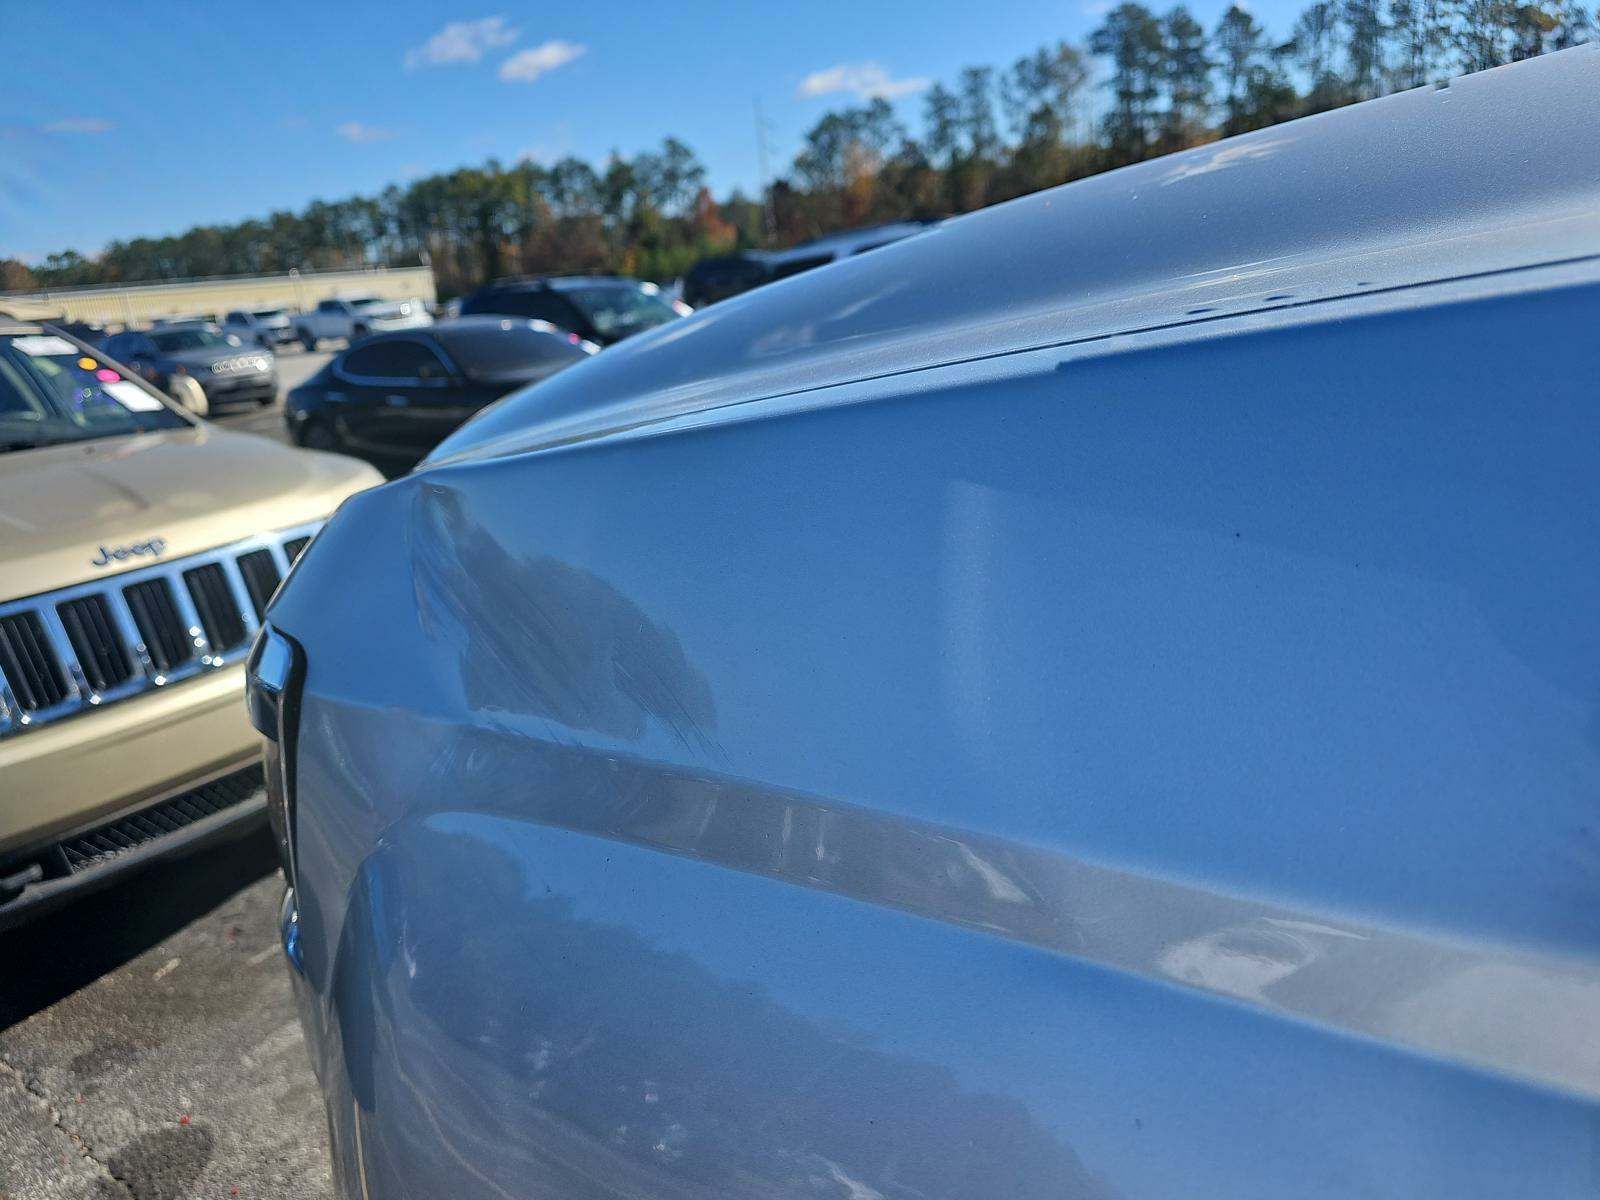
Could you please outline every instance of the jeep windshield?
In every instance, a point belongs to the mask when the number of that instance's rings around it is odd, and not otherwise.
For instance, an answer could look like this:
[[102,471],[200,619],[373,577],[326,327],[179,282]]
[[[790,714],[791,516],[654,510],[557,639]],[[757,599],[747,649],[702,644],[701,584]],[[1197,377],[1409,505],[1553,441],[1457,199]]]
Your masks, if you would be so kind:
[[192,423],[152,394],[144,385],[127,379],[119,368],[57,336],[42,334],[0,334],[0,452],[31,449],[41,446],[152,431],[190,428]]

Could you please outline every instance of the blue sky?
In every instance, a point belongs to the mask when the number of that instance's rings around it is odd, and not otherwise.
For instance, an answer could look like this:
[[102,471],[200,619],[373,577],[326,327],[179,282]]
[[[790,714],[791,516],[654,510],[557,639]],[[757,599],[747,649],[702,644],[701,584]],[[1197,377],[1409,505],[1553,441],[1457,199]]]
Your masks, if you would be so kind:
[[[1088,0],[992,0],[988,4],[830,0],[790,5],[691,0],[665,5],[616,0],[611,4],[362,2],[203,4],[0,0],[7,66],[0,78],[0,255],[34,260],[66,246],[92,252],[110,239],[177,232],[195,223],[228,221],[381,188],[415,176],[487,159],[637,152],[674,133],[698,151],[719,194],[738,184],[754,191],[758,175],[753,99],[763,103],[774,172],[787,166],[805,129],[826,109],[883,90],[914,123],[926,82],[951,79],[965,64],[1004,64],[1054,38],[1084,39],[1106,5]],[[1271,0],[1252,8],[1275,33],[1284,31],[1296,8],[1287,0]],[[1205,0],[1190,6],[1209,28],[1226,5]]]

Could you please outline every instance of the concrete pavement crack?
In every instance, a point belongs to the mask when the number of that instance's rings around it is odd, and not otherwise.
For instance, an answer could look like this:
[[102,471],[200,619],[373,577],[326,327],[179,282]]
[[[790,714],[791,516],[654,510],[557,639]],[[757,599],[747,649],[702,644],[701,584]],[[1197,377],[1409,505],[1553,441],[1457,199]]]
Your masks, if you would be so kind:
[[0,1058],[0,1078],[10,1078],[46,1113],[51,1125],[69,1138],[83,1158],[90,1163],[103,1179],[117,1189],[119,1194],[131,1200],[138,1200],[136,1195],[126,1180],[113,1172],[97,1157],[89,1143],[66,1123],[61,1112],[46,1091],[32,1078],[3,1058]]

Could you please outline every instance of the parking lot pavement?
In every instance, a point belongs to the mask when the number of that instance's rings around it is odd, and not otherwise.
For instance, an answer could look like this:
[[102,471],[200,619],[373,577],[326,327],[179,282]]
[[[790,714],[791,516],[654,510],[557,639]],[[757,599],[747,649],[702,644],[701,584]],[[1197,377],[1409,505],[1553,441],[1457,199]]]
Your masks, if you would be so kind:
[[0,1196],[3,1200],[253,1198],[324,1200],[331,1196],[323,1107],[294,1013],[275,925],[281,884],[264,833],[177,863],[160,865],[0,939]]
[[285,348],[276,354],[280,385],[278,400],[270,406],[230,406],[218,409],[211,417],[215,422],[226,427],[262,434],[287,443],[287,432],[282,413],[282,400],[288,391],[311,377],[333,356],[331,351],[306,352],[297,348]]

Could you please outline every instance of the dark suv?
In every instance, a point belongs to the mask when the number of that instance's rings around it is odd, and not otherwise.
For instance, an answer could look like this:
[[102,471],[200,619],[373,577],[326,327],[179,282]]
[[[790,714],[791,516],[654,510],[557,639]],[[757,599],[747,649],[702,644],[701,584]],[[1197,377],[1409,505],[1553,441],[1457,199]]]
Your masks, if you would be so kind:
[[103,350],[161,390],[174,391],[173,377],[188,375],[201,387],[210,406],[234,401],[268,405],[276,399],[278,384],[273,351],[259,346],[246,346],[239,337],[210,322],[188,322],[157,326],[148,331],[128,331],[111,336],[103,343]]
[[544,320],[598,346],[605,346],[688,314],[690,307],[663,296],[655,285],[624,277],[570,277],[499,280],[473,292],[461,303],[461,316],[490,314]]

